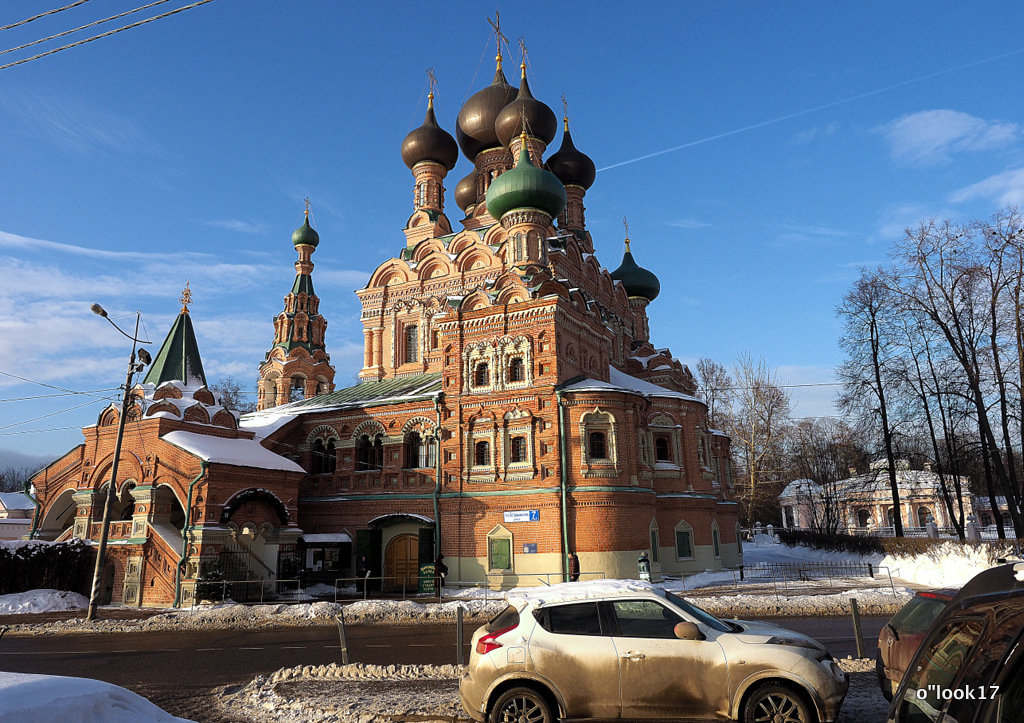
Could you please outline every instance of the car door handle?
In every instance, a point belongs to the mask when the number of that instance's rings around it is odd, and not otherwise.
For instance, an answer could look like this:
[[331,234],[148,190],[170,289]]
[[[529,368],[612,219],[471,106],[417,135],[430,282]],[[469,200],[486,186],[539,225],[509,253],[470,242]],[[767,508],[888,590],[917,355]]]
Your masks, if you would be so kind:
[[637,652],[628,651],[621,656],[622,658],[636,661],[644,659],[646,656],[645,654]]

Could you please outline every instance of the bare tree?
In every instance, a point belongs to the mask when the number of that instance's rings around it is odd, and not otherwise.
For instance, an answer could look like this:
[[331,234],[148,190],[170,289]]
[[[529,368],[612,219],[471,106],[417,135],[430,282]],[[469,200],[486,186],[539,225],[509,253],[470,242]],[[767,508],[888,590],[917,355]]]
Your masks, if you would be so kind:
[[787,458],[792,477],[812,480],[817,484],[803,486],[806,506],[810,511],[811,526],[814,531],[834,534],[845,526],[841,503],[850,490],[839,486],[840,481],[851,476],[851,470],[866,465],[868,455],[853,429],[845,422],[828,418],[801,420],[791,425],[786,436]]
[[732,396],[732,408],[727,430],[732,440],[732,449],[742,476],[737,476],[737,498],[748,522],[761,514],[769,512],[775,505],[782,481],[783,436],[789,418],[790,404],[789,397],[763,359],[754,360],[748,353],[738,359],[734,375],[735,387]]
[[0,469],[0,492],[19,492],[25,489],[25,485],[32,475],[36,471],[35,467],[23,465],[7,465]]
[[699,381],[699,392],[707,407],[708,426],[717,429],[726,429],[728,425],[728,420],[731,396],[734,384],[728,370],[722,365],[708,358],[701,358],[696,365]]
[[890,289],[881,270],[871,271],[864,270],[838,309],[838,313],[843,320],[846,329],[839,343],[848,356],[838,373],[844,387],[839,399],[840,408],[874,427],[880,434],[886,459],[893,506],[893,521],[895,536],[903,536],[903,525],[894,449],[894,429],[887,396],[891,384],[886,351],[892,319],[899,312],[898,297]]
[[245,413],[256,410],[256,402],[245,396],[249,393],[244,391],[240,383],[236,382],[230,375],[220,380],[210,388],[218,399],[222,406],[230,410]]

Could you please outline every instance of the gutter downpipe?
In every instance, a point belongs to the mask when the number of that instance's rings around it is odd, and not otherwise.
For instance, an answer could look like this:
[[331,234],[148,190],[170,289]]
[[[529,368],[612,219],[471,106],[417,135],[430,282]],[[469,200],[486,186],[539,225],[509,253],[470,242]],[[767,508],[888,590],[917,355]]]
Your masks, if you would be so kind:
[[188,555],[189,538],[195,525],[192,519],[191,505],[195,486],[206,474],[209,464],[206,460],[200,460],[200,470],[197,476],[189,483],[186,510],[186,514],[190,523],[183,528],[182,537],[183,537],[181,555],[176,566],[175,581],[175,592],[174,607],[179,607],[181,598],[182,568]]
[[560,470],[560,502],[561,524],[561,551],[563,582],[568,582],[568,569],[567,556],[568,552],[566,499],[568,470],[567,461],[567,444],[565,430],[563,398],[563,391],[555,389],[556,399],[558,406],[558,427]]
[[433,504],[435,531],[435,546],[434,555],[435,561],[441,552],[441,530],[439,506],[439,497],[441,490],[442,472],[441,431],[441,405],[444,395],[443,391],[437,394],[434,399],[436,415],[435,468],[436,479],[433,497]]
[[28,536],[29,540],[35,539],[39,522],[39,514],[41,506],[40,502],[31,494],[31,477],[24,482],[23,493],[32,501],[35,507],[35,510],[33,514],[33,520],[32,527]]

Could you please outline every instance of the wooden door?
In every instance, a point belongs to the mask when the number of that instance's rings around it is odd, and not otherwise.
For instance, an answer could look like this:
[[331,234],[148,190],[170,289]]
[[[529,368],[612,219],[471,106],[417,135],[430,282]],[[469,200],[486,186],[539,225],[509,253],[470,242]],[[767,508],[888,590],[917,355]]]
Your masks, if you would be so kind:
[[385,553],[384,577],[385,588],[391,590],[401,590],[403,585],[403,578],[405,578],[405,585],[407,590],[415,590],[418,573],[418,534],[403,534],[395,537],[388,543]]

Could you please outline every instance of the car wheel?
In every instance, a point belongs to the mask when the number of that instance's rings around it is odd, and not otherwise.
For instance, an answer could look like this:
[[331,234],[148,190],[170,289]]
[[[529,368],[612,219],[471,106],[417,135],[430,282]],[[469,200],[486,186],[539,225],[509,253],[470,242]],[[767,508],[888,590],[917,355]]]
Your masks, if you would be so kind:
[[884,666],[881,656],[880,650],[876,655],[876,674],[878,678],[880,688],[884,698],[891,703],[893,699],[893,695],[897,684],[885,675]]
[[766,684],[756,689],[749,698],[744,709],[743,723],[815,723],[816,719],[801,696],[791,689],[785,686],[776,684]]
[[523,687],[517,687],[504,692],[497,700],[491,711],[489,719],[490,723],[554,723],[555,718],[548,703],[542,695],[534,689]]

